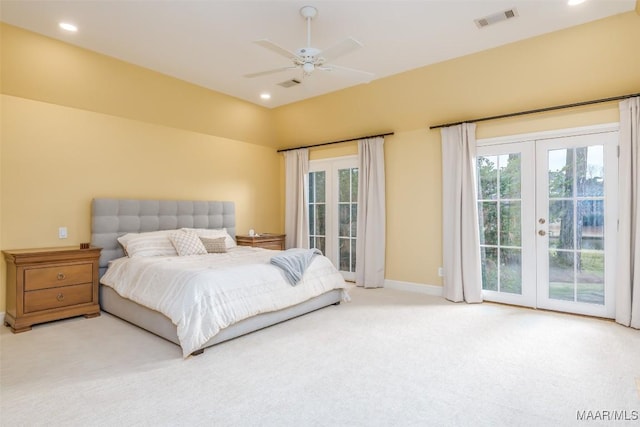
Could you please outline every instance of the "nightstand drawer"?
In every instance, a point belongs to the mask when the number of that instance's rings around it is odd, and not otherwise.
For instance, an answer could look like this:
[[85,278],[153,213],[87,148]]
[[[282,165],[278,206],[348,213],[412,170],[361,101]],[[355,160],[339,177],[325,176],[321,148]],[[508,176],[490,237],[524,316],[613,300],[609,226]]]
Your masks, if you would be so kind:
[[283,250],[284,248],[282,243],[278,242],[261,242],[263,243],[256,244],[255,247],[263,248],[264,249],[279,250]]
[[55,287],[86,283],[91,282],[93,278],[93,271],[91,262],[86,264],[64,265],[49,267],[35,268],[25,269],[24,274],[24,287],[25,291],[30,291]]
[[276,250],[285,250],[285,234],[277,234],[263,233],[263,234],[252,236],[236,235],[236,239],[237,245],[242,246],[249,246],[267,249]]
[[25,292],[24,297],[24,312],[26,313],[80,304],[84,303],[88,303],[92,301],[92,283],[87,283],[83,284],[67,286],[41,290]]

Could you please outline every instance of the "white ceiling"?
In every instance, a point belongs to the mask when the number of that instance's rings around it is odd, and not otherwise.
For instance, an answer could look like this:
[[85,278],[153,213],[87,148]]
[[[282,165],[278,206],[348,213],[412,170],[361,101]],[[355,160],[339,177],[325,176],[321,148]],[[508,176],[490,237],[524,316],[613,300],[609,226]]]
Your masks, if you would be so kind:
[[[636,0],[588,0],[579,6],[569,6],[566,0],[388,0],[384,1],[276,0],[170,0],[166,1],[134,0],[0,0],[0,19],[4,22],[95,51],[267,107],[275,107],[363,83],[361,74],[337,70],[326,72],[317,71],[292,88],[282,88],[276,84],[302,75],[300,70],[293,70],[251,79],[242,75],[290,65],[286,59],[251,42],[266,38],[290,50],[306,46],[306,23],[299,13],[301,6],[312,5],[318,9],[318,15],[312,22],[312,46],[325,49],[350,36],[364,44],[363,48],[334,60],[335,64],[374,73],[376,79],[545,33],[633,10]],[[474,19],[517,7],[520,16],[482,29],[476,27]],[[60,21],[72,22],[80,28],[74,35],[57,28]],[[258,97],[261,92],[271,92],[272,99],[264,102]]]

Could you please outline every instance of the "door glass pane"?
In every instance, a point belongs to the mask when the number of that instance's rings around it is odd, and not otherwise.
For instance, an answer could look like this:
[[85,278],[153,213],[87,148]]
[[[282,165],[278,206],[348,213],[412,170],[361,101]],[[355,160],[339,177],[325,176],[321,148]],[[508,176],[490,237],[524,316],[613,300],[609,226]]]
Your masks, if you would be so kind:
[[315,197],[316,197],[315,201],[319,203],[325,203],[326,191],[325,187],[326,181],[326,173],[323,171],[313,173],[315,176]]
[[505,292],[518,294],[522,294],[522,270],[521,249],[500,249],[500,282],[499,287],[501,292]]
[[351,237],[355,238],[357,235],[357,210],[358,206],[356,203],[352,203],[354,204],[351,204]]
[[498,277],[497,248],[481,247],[482,278],[483,289],[497,291],[498,289]]
[[521,199],[521,169],[520,162],[521,156],[519,153],[511,154],[499,156],[500,174],[500,199]]
[[501,202],[500,205],[501,210],[500,215],[500,242],[501,246],[521,246],[521,201],[510,201],[508,202]]
[[341,203],[338,207],[339,217],[339,237],[349,237],[350,233],[351,224],[350,223],[350,204]]
[[338,171],[339,187],[339,202],[349,202],[351,198],[350,199],[351,191],[351,180],[350,182],[351,174],[351,169],[341,169]]
[[326,206],[323,204],[318,204],[315,206],[316,214],[316,222],[315,235],[320,236],[325,236],[326,224],[326,214],[325,216]]
[[567,251],[549,250],[549,298],[552,299],[574,301],[574,256],[575,252],[571,251]]
[[359,177],[358,172],[358,168],[353,168],[351,169],[352,173],[351,188],[352,196],[352,200],[357,203],[358,197],[358,181]]
[[578,254],[579,267],[577,270],[577,275],[576,298],[578,302],[598,304],[604,304],[604,252],[589,252],[582,252]]
[[576,149],[576,169],[577,197],[583,197],[595,196],[600,197],[604,195],[604,147],[600,145],[596,146],[582,147]]
[[356,250],[356,244],[357,240],[355,239],[351,239],[351,261],[350,270],[348,271],[355,272],[356,268],[356,257],[357,259]]
[[308,178],[308,194],[310,204],[315,202],[315,179],[316,173],[312,172],[310,172]]
[[549,225],[548,229],[549,243],[549,248],[568,249],[574,249],[574,204],[573,200],[550,200],[548,218]]
[[339,262],[340,270],[345,271],[350,271],[350,264],[351,266],[350,257],[350,250],[351,248],[350,239],[346,238],[339,238]]
[[480,200],[495,200],[497,197],[498,163],[498,156],[478,156],[477,160],[478,190],[478,196]]
[[585,249],[604,250],[604,200],[582,200],[578,202],[578,248]]
[[559,150],[549,150],[548,154],[549,170],[549,197],[573,197],[574,167],[574,149],[561,149]]
[[315,238],[315,245],[314,247],[318,249],[324,254],[326,253],[325,242],[325,238],[323,237],[319,237]]
[[479,209],[480,235],[480,243],[488,245],[498,245],[498,236],[497,229],[498,225],[497,216],[497,202],[479,202]]

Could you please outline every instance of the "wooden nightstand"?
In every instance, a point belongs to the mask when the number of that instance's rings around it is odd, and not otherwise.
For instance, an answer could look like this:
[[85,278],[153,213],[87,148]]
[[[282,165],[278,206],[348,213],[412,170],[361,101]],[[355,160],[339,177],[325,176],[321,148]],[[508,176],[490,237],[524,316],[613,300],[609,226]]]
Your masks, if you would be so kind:
[[264,233],[257,236],[237,235],[236,238],[237,244],[241,246],[247,246],[258,247],[267,249],[280,250],[285,250],[285,234],[270,234]]
[[7,266],[6,288],[7,293],[4,323],[15,333],[31,330],[32,325],[44,322],[82,315],[88,318],[100,315],[98,291],[98,264],[101,248],[80,249],[76,247],[16,250],[3,251]]

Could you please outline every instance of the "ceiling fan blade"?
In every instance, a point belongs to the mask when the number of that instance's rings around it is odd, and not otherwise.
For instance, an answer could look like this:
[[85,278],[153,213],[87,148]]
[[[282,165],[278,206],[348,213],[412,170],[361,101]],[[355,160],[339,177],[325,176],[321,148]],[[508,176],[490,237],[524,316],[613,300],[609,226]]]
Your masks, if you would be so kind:
[[359,48],[363,47],[362,43],[351,37],[349,37],[341,42],[328,48],[328,49],[323,50],[320,54],[327,62],[351,52]]
[[267,39],[258,40],[253,42],[260,46],[287,58],[293,60],[300,59],[296,54],[274,43]]
[[326,64],[321,67],[317,67],[321,70],[324,71],[340,70],[357,73],[361,74],[367,77],[367,82],[371,81],[375,76],[375,74],[370,72],[365,71],[351,68],[337,65],[333,64]]
[[298,67],[293,66],[289,66],[287,67],[283,67],[275,69],[254,73],[244,75],[245,78],[253,78],[276,73],[292,69],[296,69]]

